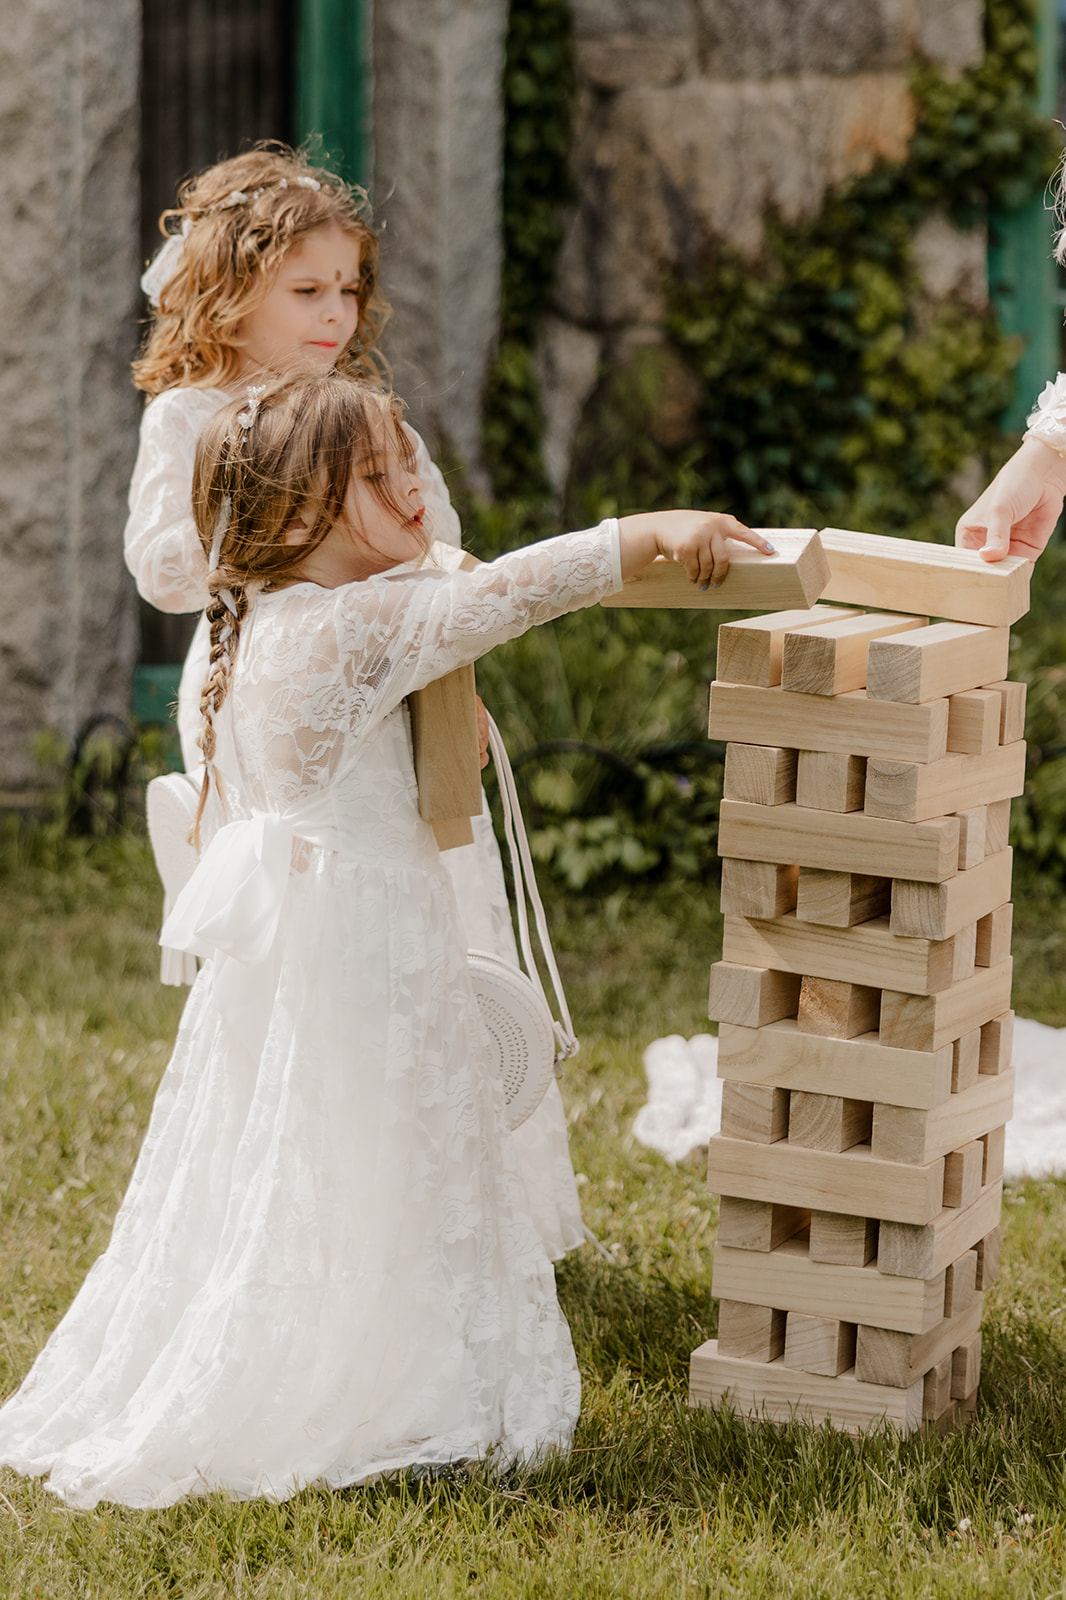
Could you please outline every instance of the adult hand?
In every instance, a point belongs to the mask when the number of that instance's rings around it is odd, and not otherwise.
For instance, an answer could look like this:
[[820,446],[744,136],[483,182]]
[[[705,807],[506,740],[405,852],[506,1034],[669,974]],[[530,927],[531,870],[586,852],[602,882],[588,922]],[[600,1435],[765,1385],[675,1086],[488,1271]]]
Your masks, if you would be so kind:
[[979,551],[983,559],[992,563],[1008,556],[1023,556],[1032,561],[1042,553],[1057,523],[1066,497],[1066,461],[1053,449],[1033,437],[1026,439],[956,525],[955,546]]

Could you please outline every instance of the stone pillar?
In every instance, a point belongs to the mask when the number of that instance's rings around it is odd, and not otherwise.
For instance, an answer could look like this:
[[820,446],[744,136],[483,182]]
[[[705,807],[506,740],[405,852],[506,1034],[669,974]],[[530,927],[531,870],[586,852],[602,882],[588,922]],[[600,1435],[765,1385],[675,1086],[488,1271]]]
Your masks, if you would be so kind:
[[0,793],[22,791],[35,783],[34,735],[48,727],[69,739],[94,711],[126,712],[136,641],[134,593],[122,562],[121,539],[139,410],[127,368],[134,346],[138,256],[138,92],[141,17],[138,0],[25,0],[8,13],[0,39],[0,76],[6,148],[0,168],[0,212],[6,228],[0,273]]
[[480,414],[483,380],[498,332],[501,251],[502,83],[507,0],[379,0],[374,9],[374,197],[377,220],[385,225],[382,241],[382,279],[395,313],[385,340],[398,390],[409,404],[411,420],[434,449],[447,440],[478,478],[480,463]]

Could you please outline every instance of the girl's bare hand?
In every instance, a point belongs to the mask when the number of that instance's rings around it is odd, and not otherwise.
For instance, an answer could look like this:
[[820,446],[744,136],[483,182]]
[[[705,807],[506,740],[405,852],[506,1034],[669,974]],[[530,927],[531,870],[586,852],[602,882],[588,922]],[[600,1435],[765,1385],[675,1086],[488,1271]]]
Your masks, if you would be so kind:
[[689,579],[702,590],[720,587],[729,571],[728,538],[743,542],[765,554],[775,554],[774,546],[761,533],[757,533],[728,514],[686,510],[658,512],[620,518],[622,573],[624,579],[661,555],[683,566]]
[[955,542],[958,547],[979,551],[984,560],[992,562],[1020,554],[1033,562],[1044,549],[1058,521],[1066,494],[1066,465],[1058,453],[1035,438],[1026,439],[957,524]]

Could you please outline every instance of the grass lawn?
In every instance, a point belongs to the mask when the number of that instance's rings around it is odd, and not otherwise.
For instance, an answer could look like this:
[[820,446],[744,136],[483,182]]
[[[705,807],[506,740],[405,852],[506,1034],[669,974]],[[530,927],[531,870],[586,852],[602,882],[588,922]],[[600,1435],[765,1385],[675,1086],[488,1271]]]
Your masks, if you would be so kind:
[[[587,1221],[618,1257],[610,1266],[586,1249],[559,1268],[561,1295],[575,1335],[586,1390],[575,1451],[530,1476],[497,1481],[486,1474],[432,1483],[393,1481],[337,1493],[309,1490],[282,1506],[210,1498],[162,1512],[70,1512],[35,1483],[0,1473],[0,1595],[57,1600],[146,1596],[361,1596],[623,1597],[664,1596],[1049,1596],[1066,1594],[1066,1181],[1014,1186],[1006,1202],[1004,1272],[987,1300],[981,1404],[969,1428],[944,1440],[872,1435],[857,1443],[826,1430],[749,1424],[685,1406],[687,1355],[716,1325],[709,1287],[716,1214],[696,1160],[673,1168],[633,1142],[629,1129],[644,1092],[640,1050],[656,1034],[704,1030],[706,974],[720,935],[714,887],[704,893],[671,888],[555,907],[571,1002],[585,1044],[564,1085]],[[146,843],[132,838],[85,848],[9,850],[0,877],[0,1393],[17,1383],[108,1236],[177,1022],[182,997],[155,982],[158,897]],[[1066,912],[1061,899],[1029,885],[1016,911],[1017,1009],[1052,1024],[1066,1025]]]

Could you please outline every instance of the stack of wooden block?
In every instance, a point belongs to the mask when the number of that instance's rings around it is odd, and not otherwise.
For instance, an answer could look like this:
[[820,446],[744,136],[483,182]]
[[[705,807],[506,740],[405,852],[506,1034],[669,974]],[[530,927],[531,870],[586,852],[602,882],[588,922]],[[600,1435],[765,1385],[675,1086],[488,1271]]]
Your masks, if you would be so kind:
[[888,1420],[906,1432],[930,1423],[944,1429],[972,1405],[980,1370],[982,1296],[997,1272],[1004,1130],[1012,1108],[1009,807],[1024,784],[1024,685],[1006,681],[1010,625],[1027,607],[1027,577],[1019,563],[994,575],[957,552],[899,541],[822,533],[833,571],[826,597],[856,603],[787,612],[721,627],[709,733],[728,744],[721,821],[723,960],[712,969],[710,1016],[719,1021],[719,1075],[724,1079],[721,1133],[710,1142],[709,1183],[722,1197],[712,1290],[720,1302],[719,1336],[692,1354],[690,1395],[694,1405],[727,1397],[737,1411],[783,1420],[797,1413],[855,1431]]

